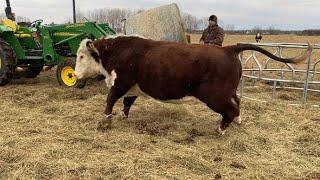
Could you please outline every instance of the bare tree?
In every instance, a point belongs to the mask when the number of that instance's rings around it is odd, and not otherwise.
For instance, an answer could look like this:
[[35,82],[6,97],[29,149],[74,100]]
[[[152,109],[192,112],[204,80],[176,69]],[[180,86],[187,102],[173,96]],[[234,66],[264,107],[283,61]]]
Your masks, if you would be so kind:
[[198,20],[198,28],[200,29],[197,29],[203,31],[206,27],[207,29],[208,23],[208,19],[205,17],[204,17]]
[[87,19],[87,20],[99,23],[108,23],[110,26],[118,31],[121,31],[122,29],[122,20],[127,18],[133,15],[145,11],[142,9],[134,10],[130,9],[112,8],[106,8],[102,9],[97,9],[83,13],[78,14],[79,18],[81,18],[80,21],[81,22]]
[[227,24],[224,29],[226,30],[224,31],[234,31],[235,29],[235,25],[231,24]]
[[[16,19],[17,24],[19,22],[30,22],[30,19],[27,17],[17,16]],[[1,12],[0,17],[1,20],[6,18],[6,16],[3,12],[2,14]]]
[[185,13],[184,12],[183,17],[185,23],[185,27],[187,32],[193,32],[198,29],[199,22],[197,18],[197,17],[187,13]]
[[275,27],[273,26],[269,26],[266,31],[270,34],[275,35],[280,34],[280,30],[275,29]]
[[255,33],[257,33],[261,31],[262,29],[262,27],[258,25],[257,25],[253,27],[252,31]]
[[20,16],[17,16],[16,19],[17,24],[19,22],[31,22],[29,18]]
[[4,13],[3,13],[0,14],[0,18],[1,20],[7,17],[6,16]]

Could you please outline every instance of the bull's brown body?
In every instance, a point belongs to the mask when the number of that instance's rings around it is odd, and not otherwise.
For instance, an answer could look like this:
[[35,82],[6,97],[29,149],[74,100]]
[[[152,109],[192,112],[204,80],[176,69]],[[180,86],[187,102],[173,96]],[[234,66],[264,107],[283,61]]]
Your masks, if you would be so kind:
[[[235,93],[241,77],[241,63],[238,58],[239,52],[246,50],[257,50],[279,61],[296,63],[300,61],[306,56],[289,59],[282,59],[274,56],[270,53],[256,46],[248,45],[242,45],[223,47],[203,45],[194,45],[163,41],[156,41],[135,37],[116,37],[118,38],[104,39],[93,42],[93,46],[88,41],[87,46],[92,55],[97,63],[101,64],[106,71],[108,76],[115,72],[116,77],[108,95],[105,115],[111,115],[114,104],[120,98],[124,96],[134,87],[139,87],[142,92],[158,100],[168,100],[179,99],[189,95],[199,99],[214,111],[222,115],[221,129],[225,130],[232,121],[236,119],[239,120],[240,110],[239,111],[240,100]],[[129,110],[137,96],[124,97],[124,112],[127,117]]]

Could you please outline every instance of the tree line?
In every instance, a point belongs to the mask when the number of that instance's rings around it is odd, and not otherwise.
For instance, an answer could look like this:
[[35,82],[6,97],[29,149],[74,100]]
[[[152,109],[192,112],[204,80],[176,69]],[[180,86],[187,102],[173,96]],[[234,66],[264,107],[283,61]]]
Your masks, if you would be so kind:
[[[96,9],[89,11],[84,12],[77,10],[77,22],[94,21],[100,23],[107,23],[118,32],[123,32],[123,20],[129,17],[145,11],[144,9],[139,9],[107,8],[99,8],[101,9]],[[233,24],[226,24],[221,20],[217,23],[229,34],[255,34],[258,32],[265,34],[275,35],[282,34],[312,35],[320,35],[320,29],[314,29],[299,31],[291,31],[281,30],[277,29],[272,26],[265,28],[261,28],[260,26],[256,26],[251,29],[245,30],[237,30]],[[208,17],[199,18],[189,13],[182,13],[182,17],[184,22],[186,31],[189,33],[201,33],[208,25]],[[30,18],[19,16],[17,16],[16,19],[17,22],[30,22]],[[65,21],[65,23],[72,23],[72,19],[70,18]],[[5,18],[5,14],[1,13],[0,16],[1,19]]]
[[[114,29],[119,32],[123,31],[123,20],[127,19],[129,17],[144,11],[144,9],[131,9],[111,8],[104,8],[102,9],[95,9],[90,11],[84,12],[82,12],[78,10],[77,13],[76,18],[77,22],[82,22],[91,21],[99,23],[107,23]],[[65,23],[72,23],[71,19],[70,19]]]
[[[132,9],[110,8],[104,8],[102,9],[96,9],[91,11],[83,12],[78,11],[77,16],[77,21],[81,22],[89,20],[90,21],[95,21],[100,23],[107,22],[111,27],[115,29],[121,33],[123,25],[122,20],[137,14],[146,11],[143,9],[137,9],[139,10]],[[320,29],[310,30],[297,31],[283,30],[277,29],[272,26],[266,27],[268,28],[263,28],[259,26],[255,26],[251,29],[245,30],[236,30],[235,25],[231,24],[225,24],[223,21],[219,20],[218,24],[229,34],[255,34],[259,32],[263,34],[277,35],[282,34],[310,35],[320,35]],[[200,18],[189,13],[182,13],[182,17],[184,22],[186,31],[189,33],[201,33],[208,25],[208,17],[204,17]],[[70,18],[68,22],[71,22]]]
[[[31,22],[29,18],[21,16],[16,16],[16,22]],[[1,20],[7,17],[6,16],[4,13],[3,13],[0,14],[0,18]]]

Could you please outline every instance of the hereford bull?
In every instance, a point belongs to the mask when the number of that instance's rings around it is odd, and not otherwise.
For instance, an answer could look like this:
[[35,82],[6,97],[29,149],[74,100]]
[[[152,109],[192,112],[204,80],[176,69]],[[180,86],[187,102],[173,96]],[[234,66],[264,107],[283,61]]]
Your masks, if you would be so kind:
[[195,45],[164,41],[156,41],[133,36],[118,36],[94,41],[87,39],[82,41],[78,50],[76,63],[75,74],[78,79],[93,77],[101,74],[105,76],[107,85],[110,89],[107,98],[107,103],[105,111],[105,118],[101,121],[100,126],[106,128],[111,124],[113,106],[119,98],[124,97],[124,106],[123,113],[127,118],[131,106],[139,95],[144,94],[161,101],[174,100],[180,99],[189,96],[193,96],[203,102],[214,111],[222,115],[222,120],[218,130],[222,135],[233,120],[241,124],[239,104],[241,100],[237,97],[236,92],[242,73],[241,61],[237,58],[239,53],[246,50],[256,50],[277,61],[288,63],[298,63],[306,59],[312,50],[311,46],[302,54],[296,57],[286,59],[280,58],[257,46],[246,44],[240,44],[231,46],[223,47],[203,45]]

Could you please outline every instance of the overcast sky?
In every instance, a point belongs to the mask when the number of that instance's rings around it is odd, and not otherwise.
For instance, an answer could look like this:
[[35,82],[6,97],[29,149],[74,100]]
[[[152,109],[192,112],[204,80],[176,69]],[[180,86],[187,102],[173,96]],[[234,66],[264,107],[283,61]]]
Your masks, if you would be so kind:
[[[212,14],[216,14],[220,20],[222,20],[224,25],[233,24],[236,29],[241,29],[252,28],[255,26],[267,27],[272,26],[276,28],[298,30],[315,28],[320,29],[320,0],[178,0],[174,1],[170,0],[89,0],[76,0],[77,4],[77,8],[84,12],[88,10],[93,10],[99,8],[110,8],[114,7],[121,8],[147,9],[175,2],[178,4],[182,12],[187,12],[198,17],[206,17]],[[47,23],[53,22],[60,23],[64,22],[72,17],[72,0],[11,0],[11,5],[14,12],[19,16],[25,16],[33,20],[41,18]],[[5,1],[2,1],[1,7],[5,8]]]

